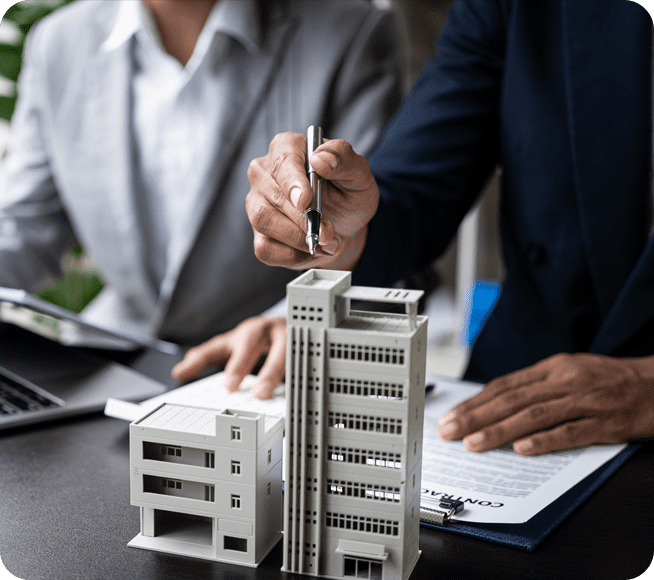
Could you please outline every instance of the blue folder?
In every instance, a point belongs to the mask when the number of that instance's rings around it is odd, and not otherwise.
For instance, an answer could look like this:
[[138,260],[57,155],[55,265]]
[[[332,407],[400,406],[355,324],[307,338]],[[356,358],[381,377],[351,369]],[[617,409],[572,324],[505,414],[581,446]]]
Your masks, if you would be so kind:
[[615,457],[600,467],[526,522],[519,524],[485,524],[453,522],[443,526],[422,522],[422,526],[486,540],[501,544],[518,548],[530,552],[577,508],[585,501],[640,448],[641,444],[631,444]]

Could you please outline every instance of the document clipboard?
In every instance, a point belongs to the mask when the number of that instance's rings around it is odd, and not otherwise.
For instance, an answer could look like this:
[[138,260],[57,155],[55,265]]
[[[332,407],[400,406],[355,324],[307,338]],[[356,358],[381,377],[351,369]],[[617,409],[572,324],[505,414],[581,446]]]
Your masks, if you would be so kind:
[[558,526],[592,495],[630,458],[638,451],[642,444],[631,444],[613,458],[571,488],[525,523],[517,524],[494,524],[464,523],[453,521],[438,525],[422,521],[421,526],[428,528],[442,530],[453,533],[485,540],[531,552]]

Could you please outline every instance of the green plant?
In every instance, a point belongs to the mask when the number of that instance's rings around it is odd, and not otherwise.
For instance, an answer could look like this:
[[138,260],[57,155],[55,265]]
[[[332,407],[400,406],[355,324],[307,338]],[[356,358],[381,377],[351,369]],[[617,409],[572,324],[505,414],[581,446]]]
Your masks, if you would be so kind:
[[[79,244],[75,244],[64,261],[64,273],[59,280],[39,293],[40,297],[73,311],[79,312],[96,296],[103,287],[103,283],[98,274],[87,266],[83,250]],[[15,42],[0,42],[0,76],[15,83],[20,72],[25,39],[32,26],[47,15],[76,0],[23,0],[10,7],[3,18],[13,26],[16,32]],[[15,90],[9,95],[0,95],[0,118],[10,122],[16,104],[17,94]]]
[[[21,68],[23,48],[26,36],[32,26],[41,19],[61,7],[75,0],[23,0],[10,7],[2,19],[12,24],[18,32],[18,38],[16,42],[10,43],[0,43],[0,76],[16,83]],[[10,95],[0,95],[0,118],[9,121],[12,117],[16,101],[16,92]]]

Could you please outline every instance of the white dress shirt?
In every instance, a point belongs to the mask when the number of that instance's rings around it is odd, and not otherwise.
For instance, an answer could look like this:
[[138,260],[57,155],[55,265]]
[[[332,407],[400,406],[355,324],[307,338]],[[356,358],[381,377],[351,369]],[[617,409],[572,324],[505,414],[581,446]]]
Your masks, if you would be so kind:
[[192,55],[185,66],[164,50],[154,19],[140,1],[123,3],[123,8],[115,29],[108,41],[126,41],[133,36],[132,52],[134,60],[133,81],[133,103],[137,204],[144,240],[144,258],[155,289],[159,290],[170,258],[168,251],[179,239],[188,234],[188,223],[200,197],[213,193],[200,190],[204,175],[209,170],[206,152],[215,139],[224,129],[229,112],[230,95],[225,87],[234,87],[233,70],[221,65],[229,55],[231,42],[239,42],[251,53],[258,51],[260,30],[255,20],[256,8],[252,0],[220,0],[213,8],[198,39]]

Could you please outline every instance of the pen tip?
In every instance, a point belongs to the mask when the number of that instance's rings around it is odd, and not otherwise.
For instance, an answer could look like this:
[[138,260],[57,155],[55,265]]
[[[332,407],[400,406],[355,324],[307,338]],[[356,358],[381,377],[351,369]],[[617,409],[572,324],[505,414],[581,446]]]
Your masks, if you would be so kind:
[[318,244],[318,238],[316,235],[312,234],[307,236],[306,241],[309,248],[309,251],[312,256],[316,255],[315,254],[316,248]]

